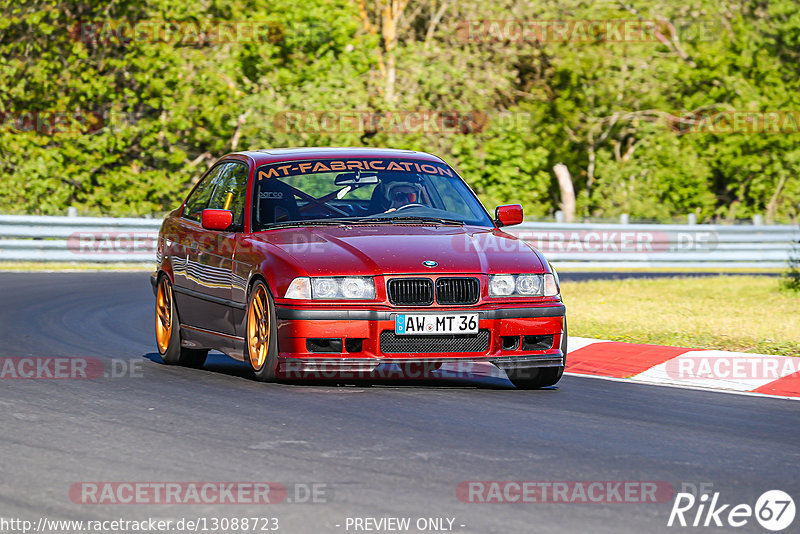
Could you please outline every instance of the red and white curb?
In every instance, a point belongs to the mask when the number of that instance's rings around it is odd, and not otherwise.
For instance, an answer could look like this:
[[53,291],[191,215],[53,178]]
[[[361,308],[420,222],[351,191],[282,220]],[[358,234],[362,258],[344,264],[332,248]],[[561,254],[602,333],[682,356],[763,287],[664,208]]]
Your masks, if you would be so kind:
[[618,342],[574,337],[569,337],[566,374],[650,384],[671,386],[800,399],[800,357],[794,357],[712,350],[700,350],[676,347]]

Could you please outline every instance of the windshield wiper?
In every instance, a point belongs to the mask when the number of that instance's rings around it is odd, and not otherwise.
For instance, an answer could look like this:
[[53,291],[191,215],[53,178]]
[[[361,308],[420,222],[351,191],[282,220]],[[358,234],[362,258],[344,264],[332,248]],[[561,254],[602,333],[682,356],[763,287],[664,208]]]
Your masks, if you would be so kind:
[[433,222],[444,225],[463,226],[465,222],[458,220],[435,217],[415,216],[394,216],[382,218],[397,222]]
[[263,226],[261,230],[267,230],[276,228],[280,228],[298,226],[335,226],[352,224],[354,220],[337,218],[335,219],[323,219],[301,220],[290,221],[275,223]]

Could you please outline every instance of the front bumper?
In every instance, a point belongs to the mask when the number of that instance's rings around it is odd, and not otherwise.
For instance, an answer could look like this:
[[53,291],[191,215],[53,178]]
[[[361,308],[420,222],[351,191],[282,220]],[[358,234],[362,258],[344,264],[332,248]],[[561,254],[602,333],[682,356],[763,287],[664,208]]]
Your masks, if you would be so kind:
[[[491,364],[501,370],[564,366],[565,359],[561,349],[564,332],[565,306],[551,303],[546,305],[508,308],[470,308],[411,310],[402,313],[479,313],[479,330],[488,332],[488,342],[483,350],[472,351],[463,348],[450,352],[439,349],[434,352],[425,352],[425,336],[418,336],[421,345],[410,352],[386,351],[382,345],[382,334],[394,333],[396,311],[369,309],[310,309],[277,305],[276,312],[278,321],[279,359],[278,374],[290,377],[318,373],[352,373],[358,376],[371,374],[391,366],[398,366],[403,369],[422,369],[426,372],[438,370],[444,364],[466,370],[475,364]],[[545,349],[527,351],[522,342],[512,349],[503,341],[524,336],[538,336],[551,339]],[[333,352],[312,351],[308,343],[309,339],[340,340]]]

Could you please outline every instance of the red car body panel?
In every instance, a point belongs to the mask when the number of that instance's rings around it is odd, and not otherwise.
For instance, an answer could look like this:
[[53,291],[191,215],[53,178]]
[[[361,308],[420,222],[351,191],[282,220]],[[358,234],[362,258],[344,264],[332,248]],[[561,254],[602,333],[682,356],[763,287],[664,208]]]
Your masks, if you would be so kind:
[[[187,201],[168,215],[161,228],[158,247],[158,267],[153,276],[154,287],[159,276],[168,276],[174,287],[183,343],[185,347],[216,349],[245,362],[245,312],[249,288],[256,279],[264,279],[274,299],[277,317],[280,370],[285,374],[310,362],[325,363],[341,369],[369,369],[386,362],[488,361],[500,367],[564,366],[562,339],[565,327],[565,309],[559,297],[489,297],[489,274],[508,273],[552,273],[551,268],[538,251],[497,227],[419,224],[288,227],[251,232],[251,208],[245,209],[242,231],[214,231],[204,229],[199,222],[180,217]],[[479,329],[490,332],[488,349],[477,352],[382,352],[381,333],[395,330],[393,313],[433,312],[480,312]],[[394,275],[435,279],[468,275],[480,280],[480,297],[476,304],[448,306],[435,303],[423,307],[393,306],[388,299],[386,282]],[[381,158],[443,163],[439,157],[417,152],[382,149],[334,149],[322,148],[243,152],[225,156],[216,163],[237,162],[247,166],[248,177],[245,206],[252,206],[254,172],[259,166],[270,163],[327,158]],[[298,277],[347,276],[374,276],[376,294],[373,300],[300,300],[283,298],[292,280]],[[311,338],[359,339],[361,343],[335,353],[310,351],[306,342]],[[552,343],[536,350],[503,348],[503,336],[552,336]],[[421,262],[433,259],[439,264],[434,268],[426,268]]]

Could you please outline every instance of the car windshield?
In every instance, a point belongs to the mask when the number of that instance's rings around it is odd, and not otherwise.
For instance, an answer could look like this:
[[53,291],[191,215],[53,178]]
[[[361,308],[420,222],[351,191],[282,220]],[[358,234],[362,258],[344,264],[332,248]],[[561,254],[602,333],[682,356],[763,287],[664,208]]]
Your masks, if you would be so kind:
[[276,163],[262,166],[255,171],[252,226],[254,231],[283,226],[331,224],[386,223],[415,221],[445,224],[492,226],[492,220],[476,197],[457,174],[447,164],[395,159],[317,159]]

